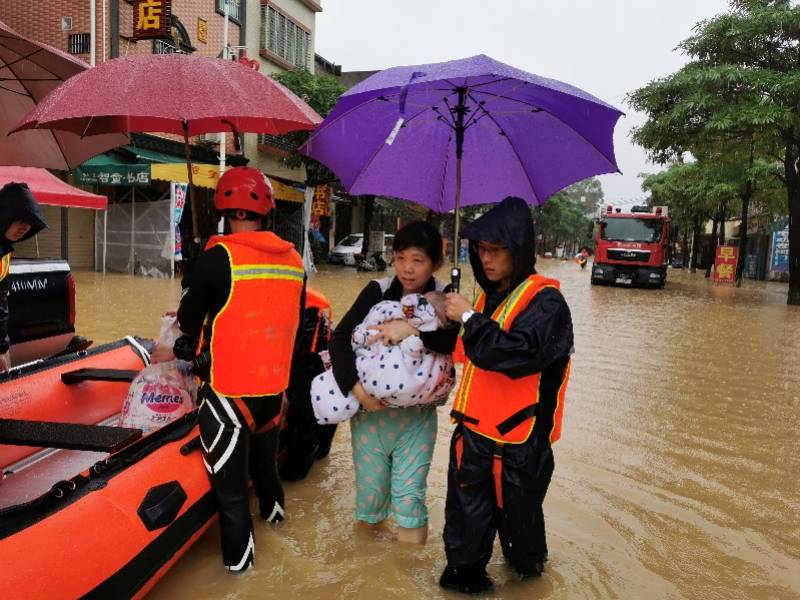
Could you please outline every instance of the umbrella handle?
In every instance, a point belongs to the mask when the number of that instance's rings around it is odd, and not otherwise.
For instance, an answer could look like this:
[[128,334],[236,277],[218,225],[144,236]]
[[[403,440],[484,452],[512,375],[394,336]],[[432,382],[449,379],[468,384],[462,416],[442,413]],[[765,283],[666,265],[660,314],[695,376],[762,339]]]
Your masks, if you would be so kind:
[[451,270],[451,285],[454,292],[458,293],[460,289],[461,271],[460,267],[453,267]]

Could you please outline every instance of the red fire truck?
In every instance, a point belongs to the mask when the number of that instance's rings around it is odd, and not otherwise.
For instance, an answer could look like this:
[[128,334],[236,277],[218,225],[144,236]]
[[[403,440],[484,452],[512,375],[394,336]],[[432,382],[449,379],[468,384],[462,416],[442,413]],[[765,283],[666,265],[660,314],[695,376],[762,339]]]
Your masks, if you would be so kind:
[[634,206],[629,213],[622,213],[620,208],[615,209],[609,205],[600,215],[594,259],[591,277],[592,284],[621,285],[663,288],[666,282],[670,247],[670,228],[671,220],[668,216],[667,207],[653,207]]

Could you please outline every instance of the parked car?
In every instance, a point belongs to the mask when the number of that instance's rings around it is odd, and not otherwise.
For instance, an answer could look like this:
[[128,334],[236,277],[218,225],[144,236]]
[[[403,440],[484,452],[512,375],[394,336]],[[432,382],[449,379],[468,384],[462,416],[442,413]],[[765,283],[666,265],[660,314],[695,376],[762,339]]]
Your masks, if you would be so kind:
[[[338,243],[331,252],[329,262],[333,264],[342,264],[352,266],[356,266],[356,255],[361,253],[363,241],[363,233],[355,233],[349,235]],[[384,246],[384,260],[390,265],[392,261],[392,247],[394,236],[393,234],[386,234]]]
[[75,287],[68,263],[62,260],[36,260],[14,259],[11,263],[9,278],[9,331],[12,364],[16,365],[66,352],[85,348],[91,342],[75,335]]

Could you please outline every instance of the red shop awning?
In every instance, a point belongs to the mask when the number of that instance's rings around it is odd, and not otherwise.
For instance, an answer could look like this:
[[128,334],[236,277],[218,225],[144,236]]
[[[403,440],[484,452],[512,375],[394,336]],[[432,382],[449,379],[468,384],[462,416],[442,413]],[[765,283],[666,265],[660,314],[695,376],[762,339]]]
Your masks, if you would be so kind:
[[0,187],[10,182],[26,183],[37,201],[41,204],[66,207],[85,208],[105,210],[108,204],[108,197],[91,193],[72,186],[59,179],[43,168],[30,167],[0,166]]

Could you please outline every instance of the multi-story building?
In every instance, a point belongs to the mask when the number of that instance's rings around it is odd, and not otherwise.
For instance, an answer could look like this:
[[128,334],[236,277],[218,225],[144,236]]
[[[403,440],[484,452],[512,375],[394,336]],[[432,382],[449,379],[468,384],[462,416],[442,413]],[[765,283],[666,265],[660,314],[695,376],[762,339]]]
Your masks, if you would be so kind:
[[[313,0],[261,0],[248,2],[246,28],[247,51],[251,58],[257,57],[260,63],[260,71],[266,75],[299,67],[314,72],[314,58],[316,14],[322,10],[321,5]],[[245,135],[245,152],[252,164],[268,174],[301,183],[305,181],[305,169],[290,169],[282,163],[287,151],[276,138],[263,135]]]
[[[50,0],[46,2],[13,2],[9,0],[0,5],[0,20],[28,37],[44,42],[75,55],[93,65],[118,56],[180,51],[211,56],[221,55],[223,42],[224,0],[171,0],[170,39],[133,41],[134,5],[128,0]],[[243,8],[246,0],[228,0],[230,16],[229,41],[230,45],[244,45]]]
[[[314,59],[316,16],[322,10],[321,3],[313,0],[249,0],[244,10],[246,48],[249,58],[259,60],[259,71],[267,76],[277,72],[299,68],[314,72]],[[305,187],[306,175],[304,168],[290,168],[283,161],[291,149],[279,138],[268,135],[245,134],[244,153],[253,166],[265,172],[271,179],[276,190],[277,207],[273,214],[273,229],[280,235],[300,247],[304,244],[302,210],[302,191]]]
[[[196,53],[206,56],[222,56],[225,24],[224,13],[226,1],[229,15],[227,35],[231,58],[247,52],[251,58],[258,58],[262,75],[268,76],[275,71],[301,66],[313,71],[315,16],[321,9],[318,3],[310,0],[172,0],[168,37],[162,39],[133,41],[135,3],[129,0],[50,0],[46,2],[1,2],[0,19],[23,35],[49,44],[72,54],[91,64],[97,64],[111,58],[140,54],[177,52]],[[39,237],[38,252],[70,259],[77,268],[96,266],[93,230],[95,216],[87,211],[71,209],[67,212],[47,208],[51,229]],[[305,181],[304,169],[288,169],[283,162],[286,151],[276,138],[246,134],[244,152],[250,163],[274,178],[301,183]],[[136,145],[143,150],[171,154],[182,161],[183,151],[181,142],[174,136],[136,136]],[[217,163],[219,150],[216,133],[193,140],[192,159],[202,163]],[[302,192],[273,179],[278,199],[295,202],[283,206],[284,217],[296,221],[297,206],[301,206]],[[117,189],[101,189],[114,200],[130,201]],[[227,165],[243,164],[245,158],[228,155]],[[154,184],[155,192],[150,199],[163,196],[163,184]],[[138,202],[148,195],[140,188],[135,196]],[[232,149],[232,136],[228,134],[226,148]],[[73,233],[67,236],[68,226]]]

